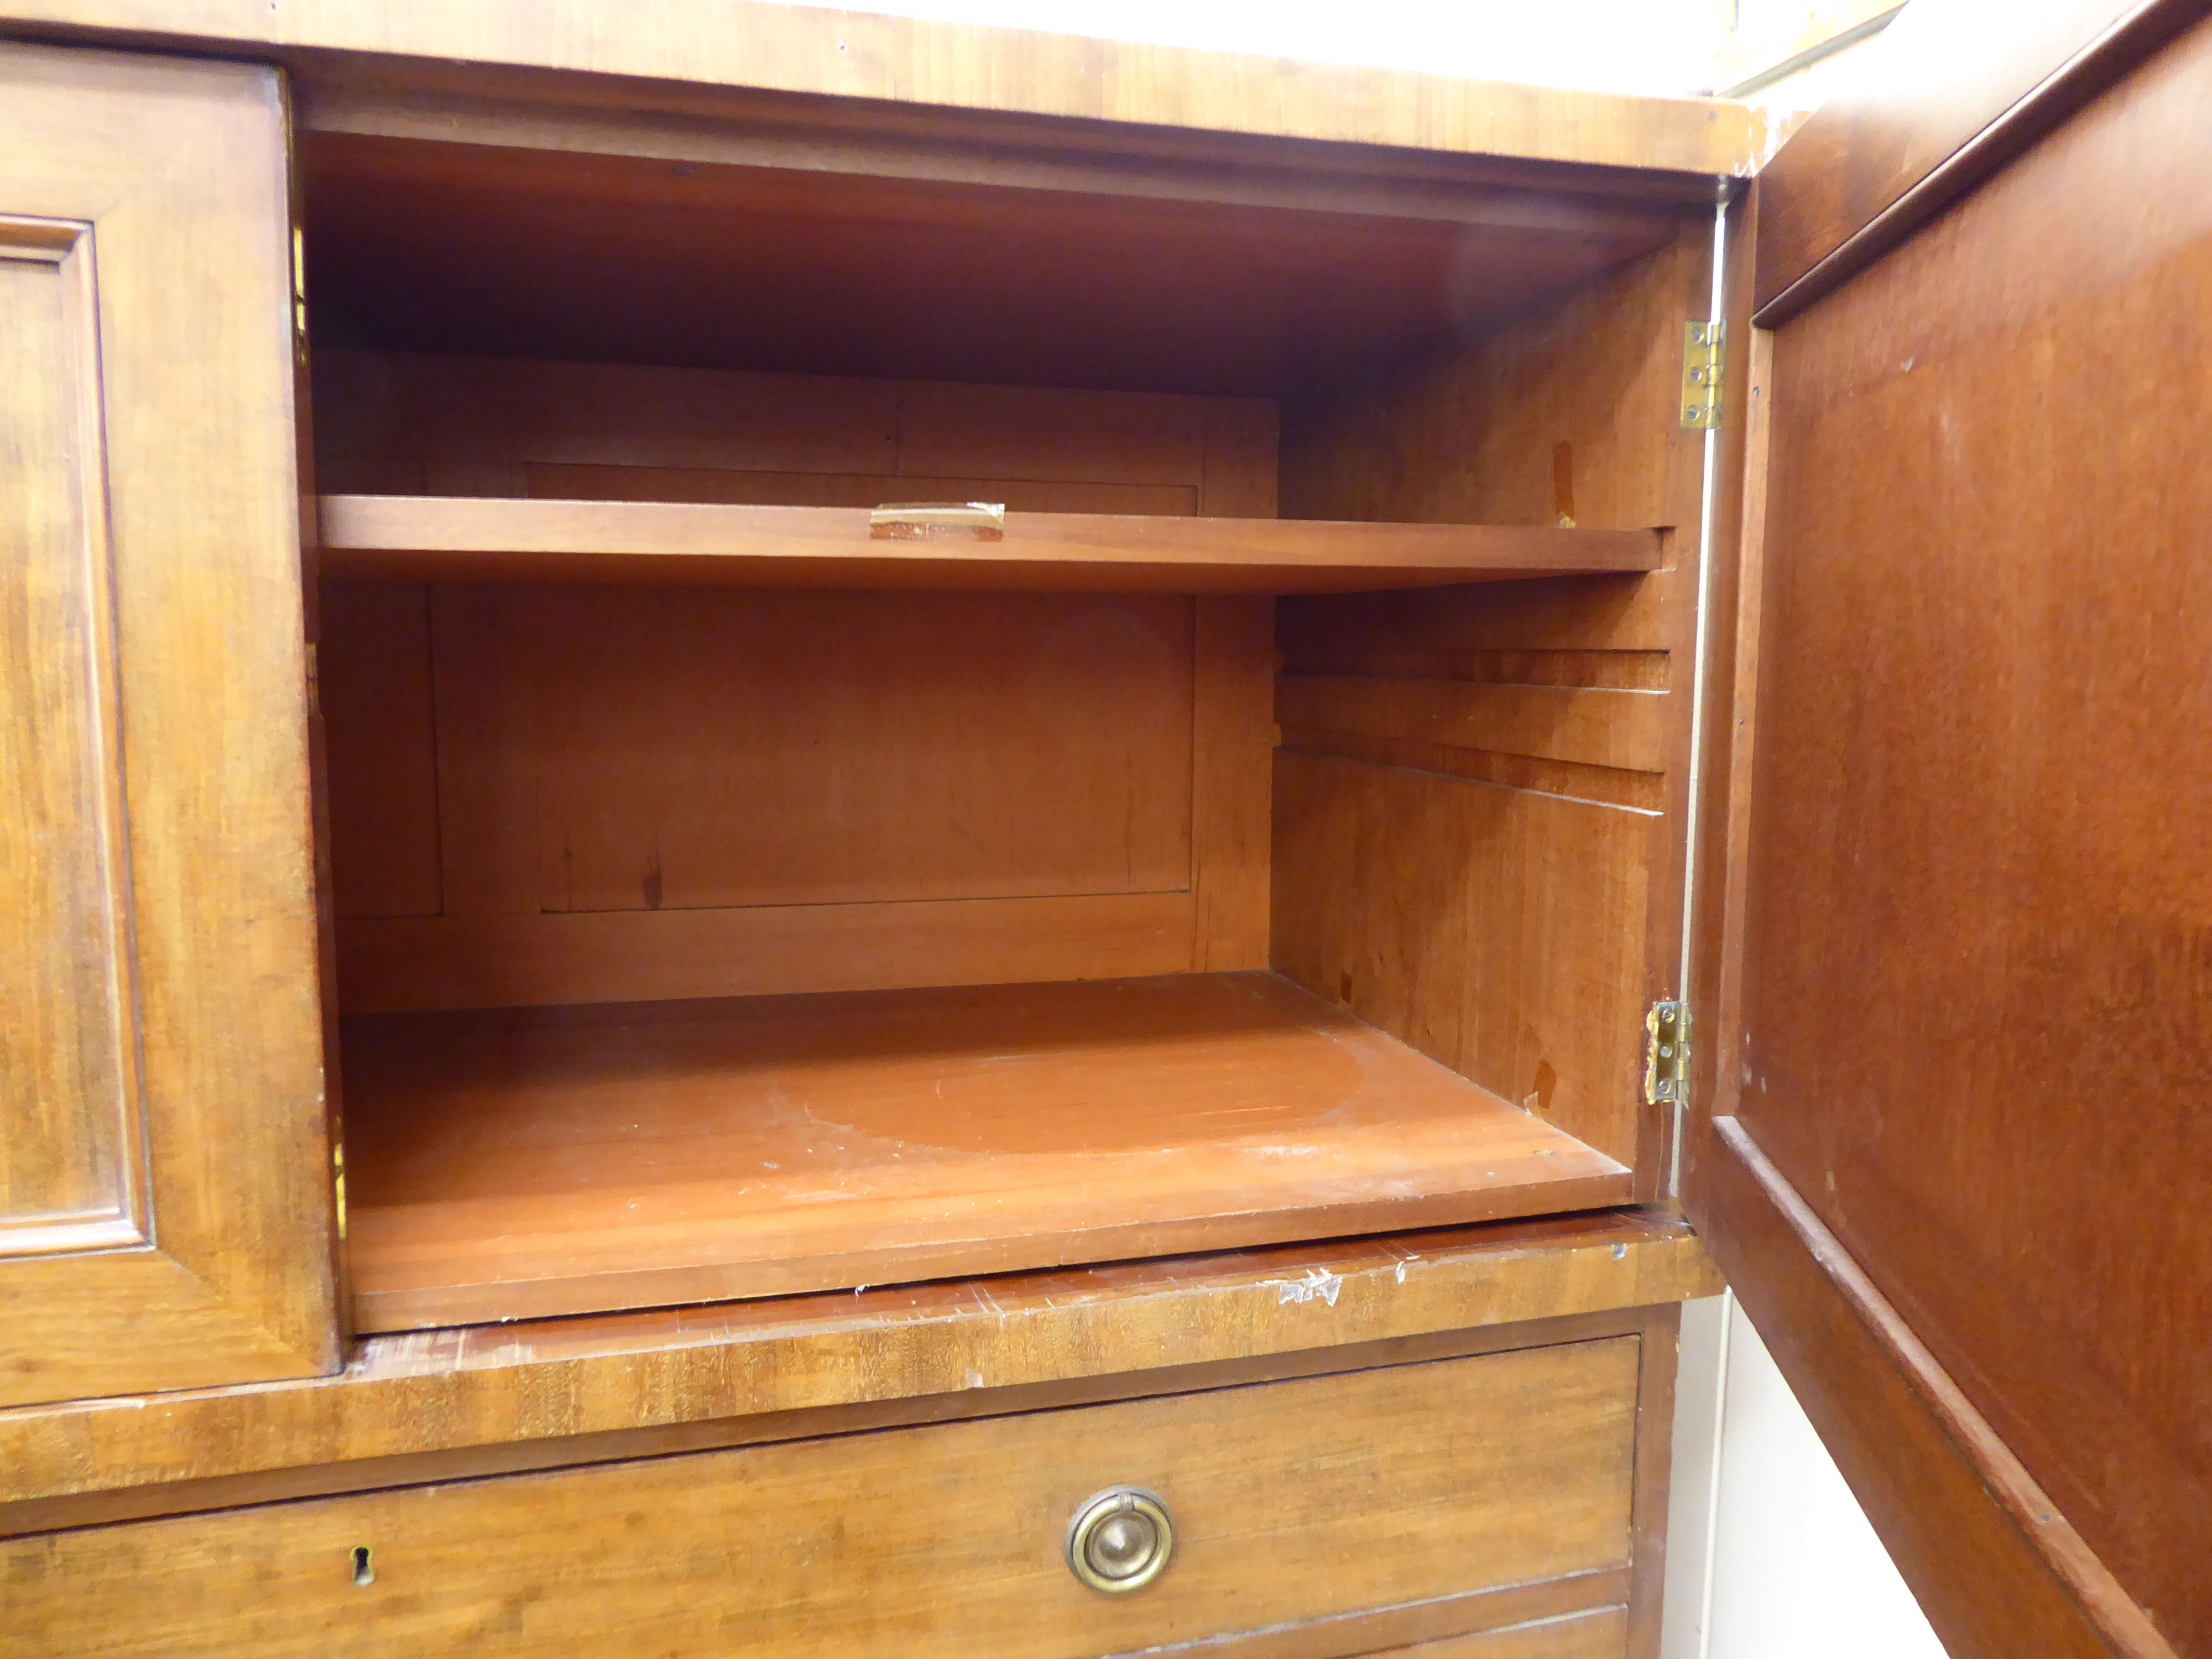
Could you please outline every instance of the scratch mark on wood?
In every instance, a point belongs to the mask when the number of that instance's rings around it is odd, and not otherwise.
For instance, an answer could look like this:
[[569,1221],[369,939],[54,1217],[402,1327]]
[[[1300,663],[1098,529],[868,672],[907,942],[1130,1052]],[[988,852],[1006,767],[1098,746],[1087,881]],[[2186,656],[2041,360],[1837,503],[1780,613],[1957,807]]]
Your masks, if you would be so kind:
[[1318,1298],[1332,1308],[1335,1305],[1343,1285],[1343,1276],[1319,1267],[1310,1268],[1303,1280],[1274,1280],[1279,1295],[1278,1305],[1306,1303]]

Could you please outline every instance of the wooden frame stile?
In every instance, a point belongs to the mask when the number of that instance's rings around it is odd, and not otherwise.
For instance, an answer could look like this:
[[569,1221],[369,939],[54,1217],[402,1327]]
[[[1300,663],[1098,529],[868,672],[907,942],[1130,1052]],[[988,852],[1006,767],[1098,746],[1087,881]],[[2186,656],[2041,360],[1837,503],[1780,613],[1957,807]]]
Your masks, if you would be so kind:
[[[1706,515],[1718,511],[1722,502],[1705,501],[1702,434],[1676,433],[1669,445],[1665,493],[1673,524],[1668,556],[1683,593],[1672,610],[1669,653],[1681,712],[1671,726],[1665,812],[1652,823],[1651,891],[1657,896],[1647,907],[1645,1002],[1689,998],[1692,988],[1680,982],[1684,928],[1690,925],[1694,945],[1694,919],[1673,896],[1686,895],[1686,872],[1693,867],[1688,835],[1692,787],[1711,754],[1711,732],[1696,730],[1694,719],[1701,668],[1709,675],[1710,665],[1698,663],[1699,596],[1710,605],[1728,567],[1719,536],[1705,545],[1700,529]],[[1638,1197],[1647,1201],[1672,1198],[1677,1137],[1685,1131],[1665,1106],[1646,1103],[1638,1130]],[[1681,293],[1682,314],[1686,320],[1708,316],[1711,307],[1713,238],[1709,226],[1692,220],[1685,226]],[[1730,303],[1723,319],[1735,333],[1734,283],[1748,264],[1733,240],[1721,250]],[[1711,679],[1704,687],[1710,708]]]
[[1680,1356],[1680,1305],[1673,1302],[1644,1310],[1640,1336],[1636,1462],[1632,1497],[1631,1574],[1626,1615],[1625,1659],[1658,1659],[1661,1645],[1675,1392]]
[[319,664],[322,634],[323,552],[315,456],[312,366],[308,346],[307,277],[305,260],[303,177],[296,164],[298,117],[291,77],[280,70],[277,86],[288,169],[293,341],[293,422],[297,483],[302,639],[307,654],[307,743],[324,1087],[324,1117],[332,1182],[328,1249],[332,1266],[334,1332],[341,1357],[350,1350],[355,1334],[347,1229],[343,1071],[332,1058],[339,1054],[341,1007],[338,992],[337,892],[331,850],[328,732],[321,705]]
[[[1972,1337],[1911,1322],[1738,1115],[1753,1074],[1746,1015],[1760,967],[1753,943],[1753,793],[1778,785],[1754,778],[1764,648],[1772,650],[1769,451],[1792,387],[1776,380],[1778,333],[1866,271],[2194,26],[2202,58],[2206,6],[2090,0],[2048,12],[1995,55],[1956,57],[1961,81],[1901,102],[1840,103],[1821,112],[1749,190],[1732,237],[1745,247],[1729,316],[1756,323],[1729,368],[1728,406],[1747,416],[1723,447],[1723,541],[1737,546],[1713,592],[1731,639],[1716,627],[1698,909],[1714,921],[1698,939],[1693,999],[1708,1010],[1694,1052],[1683,1203],[1950,1653],[1959,1657],[2074,1655],[2161,1659],[2200,1652],[2172,1629],[2175,1588],[2203,1534],[2187,1527],[2163,1537],[2164,1576],[2138,1582],[2166,1593],[2166,1620],[2155,1622],[1976,1401],[1990,1399],[1988,1373],[1953,1370]],[[1936,52],[1996,27],[1985,8],[1921,0],[1881,51]],[[2098,1436],[2085,1405],[2079,1431]]]

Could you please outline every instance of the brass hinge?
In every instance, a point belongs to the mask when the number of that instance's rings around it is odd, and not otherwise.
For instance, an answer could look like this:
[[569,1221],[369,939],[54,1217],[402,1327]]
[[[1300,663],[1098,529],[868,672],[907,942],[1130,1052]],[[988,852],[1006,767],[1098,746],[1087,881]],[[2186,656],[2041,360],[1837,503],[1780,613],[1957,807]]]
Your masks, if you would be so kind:
[[307,712],[310,717],[320,716],[318,649],[316,643],[310,641],[305,647],[305,675]]
[[1648,1103],[1671,1102],[1679,1104],[1685,1101],[1690,1042],[1690,1013],[1685,1003],[1668,1000],[1654,1004],[1647,1016],[1647,1063],[1644,1088]]
[[302,229],[295,225],[292,231],[290,270],[292,293],[292,314],[295,360],[303,366],[307,361],[308,342],[307,306],[304,265],[304,240]]
[[1726,330],[1724,323],[1691,321],[1686,325],[1686,343],[1681,395],[1681,427],[1696,430],[1717,429],[1721,421],[1721,388]]

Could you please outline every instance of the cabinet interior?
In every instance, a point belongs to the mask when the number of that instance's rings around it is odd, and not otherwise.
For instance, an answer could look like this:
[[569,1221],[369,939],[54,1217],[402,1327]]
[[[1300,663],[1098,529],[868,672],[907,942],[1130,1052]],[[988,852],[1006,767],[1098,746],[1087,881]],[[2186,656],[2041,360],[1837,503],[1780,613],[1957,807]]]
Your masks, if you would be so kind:
[[[1675,419],[1683,319],[1704,314],[1711,217],[1688,181],[1554,173],[1241,141],[1179,166],[1130,135],[969,139],[678,118],[620,125],[309,104],[301,131],[317,480],[326,535],[316,610],[356,1319],[362,1330],[413,1328],[1042,1267],[1602,1206],[1655,1191],[1661,1125],[1641,1103],[1643,1010],[1672,979],[1698,443]],[[853,510],[892,501],[1004,502],[1003,543],[886,550]],[[1296,568],[1271,549],[1267,520],[1312,520]],[[805,559],[751,557],[785,532],[815,538]],[[704,511],[844,508],[825,519]]]

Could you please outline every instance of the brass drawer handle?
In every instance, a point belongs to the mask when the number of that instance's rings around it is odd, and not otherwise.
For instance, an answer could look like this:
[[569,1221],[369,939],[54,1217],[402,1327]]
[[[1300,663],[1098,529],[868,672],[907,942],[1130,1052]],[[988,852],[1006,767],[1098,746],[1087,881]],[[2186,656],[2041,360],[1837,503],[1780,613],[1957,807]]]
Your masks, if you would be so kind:
[[1100,1492],[1079,1506],[1069,1524],[1066,1556],[1072,1573],[1090,1588],[1113,1595],[1133,1591],[1153,1581],[1165,1567],[1173,1549],[1174,1530],[1165,1506],[1155,1494],[1138,1487],[1117,1486]]

